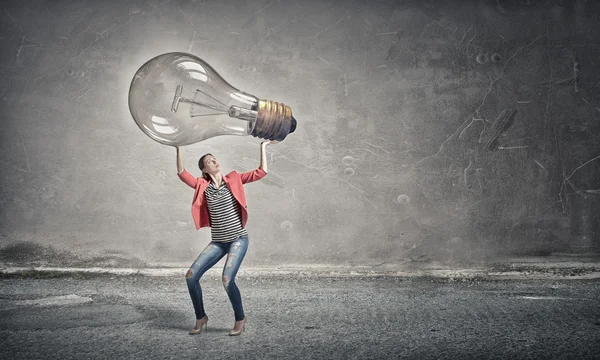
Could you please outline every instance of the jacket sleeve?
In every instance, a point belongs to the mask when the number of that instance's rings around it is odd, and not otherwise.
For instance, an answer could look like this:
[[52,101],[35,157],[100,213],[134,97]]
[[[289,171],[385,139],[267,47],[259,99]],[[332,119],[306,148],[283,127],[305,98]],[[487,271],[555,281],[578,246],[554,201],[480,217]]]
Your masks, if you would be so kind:
[[177,175],[180,179],[182,181],[192,188],[195,188],[197,184],[197,179],[193,176],[186,170],[184,169],[185,170],[181,173]]
[[252,171],[246,172],[240,174],[242,184],[244,184],[256,181],[261,179],[267,174],[262,168],[258,168]]

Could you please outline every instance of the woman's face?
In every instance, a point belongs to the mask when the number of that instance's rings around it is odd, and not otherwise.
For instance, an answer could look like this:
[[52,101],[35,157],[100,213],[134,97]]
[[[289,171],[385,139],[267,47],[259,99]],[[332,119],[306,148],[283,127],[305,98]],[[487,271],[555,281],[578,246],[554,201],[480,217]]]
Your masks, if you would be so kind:
[[204,159],[204,165],[203,172],[214,175],[220,171],[220,166],[216,159],[211,154]]

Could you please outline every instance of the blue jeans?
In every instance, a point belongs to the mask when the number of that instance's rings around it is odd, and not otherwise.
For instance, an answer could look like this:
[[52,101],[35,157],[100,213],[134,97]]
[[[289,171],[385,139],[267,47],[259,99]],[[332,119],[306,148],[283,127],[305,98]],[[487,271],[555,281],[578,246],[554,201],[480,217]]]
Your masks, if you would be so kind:
[[225,266],[222,273],[222,281],[233,308],[236,321],[244,320],[244,315],[241,297],[239,290],[235,282],[235,277],[245,255],[248,247],[248,236],[245,235],[232,242],[223,243],[211,241],[197,258],[191,266],[186,275],[187,286],[191,297],[197,319],[202,319],[205,315],[200,284],[200,279],[203,274],[214,265],[227,253],[227,258]]

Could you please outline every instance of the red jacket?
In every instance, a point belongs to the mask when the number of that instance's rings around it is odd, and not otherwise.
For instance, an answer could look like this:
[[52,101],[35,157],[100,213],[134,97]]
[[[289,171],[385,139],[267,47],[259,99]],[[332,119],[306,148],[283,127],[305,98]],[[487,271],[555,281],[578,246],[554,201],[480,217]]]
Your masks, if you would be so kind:
[[[197,230],[201,228],[210,226],[208,210],[204,192],[210,183],[202,177],[194,178],[188,171],[184,169],[182,173],[178,175],[181,180],[189,186],[195,189],[192,205],[192,216]],[[224,176],[223,180],[227,185],[240,206],[242,222],[242,227],[245,228],[248,216],[246,200],[243,185],[244,184],[259,180],[267,174],[261,167],[254,170],[239,174],[235,170]]]

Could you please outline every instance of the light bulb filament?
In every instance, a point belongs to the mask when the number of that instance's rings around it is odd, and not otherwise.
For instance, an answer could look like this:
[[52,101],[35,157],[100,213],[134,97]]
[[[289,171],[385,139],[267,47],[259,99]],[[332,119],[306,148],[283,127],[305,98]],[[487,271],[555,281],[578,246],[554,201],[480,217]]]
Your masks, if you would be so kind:
[[218,115],[227,114],[232,117],[249,122],[255,122],[259,113],[253,110],[235,106],[228,107],[226,104],[198,89],[197,92],[201,93],[214,100],[219,104],[223,105],[223,108],[213,105],[204,103],[196,100],[197,99],[191,100],[187,99],[181,96],[183,89],[182,85],[178,85],[176,89],[172,105],[171,112],[177,112],[180,102],[188,103],[218,111],[217,113],[205,114],[192,114],[191,117]]
[[[212,96],[206,93],[199,89],[196,90],[196,91],[201,93],[214,100],[218,103],[224,106],[225,108],[226,109],[228,108],[228,106]],[[222,110],[222,111],[226,111],[226,110]]]
[[219,114],[223,114],[227,113],[227,105],[223,104],[217,100],[213,97],[199,90],[196,90],[216,101],[220,104],[226,108],[220,108],[214,105],[207,104],[200,102],[184,98],[181,96],[183,89],[182,85],[178,85],[176,89],[173,101],[171,110],[173,113],[177,112],[179,105],[181,102],[193,104],[214,110],[219,111]]

